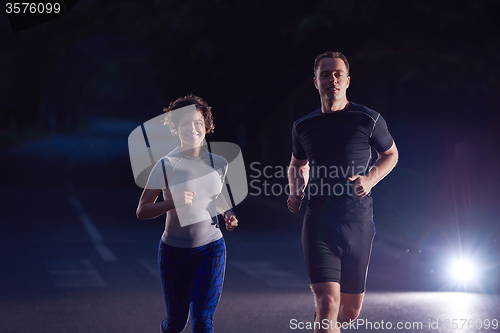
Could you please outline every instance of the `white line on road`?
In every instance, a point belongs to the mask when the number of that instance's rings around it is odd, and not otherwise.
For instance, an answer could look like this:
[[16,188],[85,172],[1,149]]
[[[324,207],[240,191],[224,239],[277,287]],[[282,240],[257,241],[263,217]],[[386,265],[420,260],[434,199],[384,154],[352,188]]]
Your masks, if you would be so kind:
[[156,261],[152,260],[144,259],[139,259],[139,263],[150,273],[156,278],[159,280],[160,280],[160,278],[158,268]]
[[52,283],[55,288],[85,288],[106,287],[107,285],[92,264],[90,260],[86,259],[81,260],[47,262]]
[[88,214],[87,214],[80,201],[75,197],[71,195],[70,199],[73,205],[76,210],[81,221],[84,227],[93,243],[96,250],[100,255],[104,261],[117,261],[116,257],[111,251],[108,247],[103,244],[103,240],[101,235]]

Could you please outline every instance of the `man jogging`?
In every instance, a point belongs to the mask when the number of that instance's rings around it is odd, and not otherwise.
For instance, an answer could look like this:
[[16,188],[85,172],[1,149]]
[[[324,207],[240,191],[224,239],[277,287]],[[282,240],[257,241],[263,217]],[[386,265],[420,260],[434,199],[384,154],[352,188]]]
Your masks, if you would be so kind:
[[[338,52],[326,52],[317,57],[314,64],[314,84],[320,95],[321,107],[295,122],[292,130],[293,150],[288,174],[290,190],[290,195],[287,201],[289,210],[295,213],[299,211],[304,195],[305,186],[309,184],[308,194],[309,199],[303,223],[302,242],[306,266],[316,304],[314,332],[339,332],[340,325],[358,317],[364,296],[367,270],[375,231],[373,217],[371,189],[393,169],[398,159],[398,151],[381,115],[366,107],[347,100],[346,91],[350,84],[349,65],[345,56]],[[371,166],[373,148],[378,154],[376,162]],[[326,322],[337,325],[320,325]]]

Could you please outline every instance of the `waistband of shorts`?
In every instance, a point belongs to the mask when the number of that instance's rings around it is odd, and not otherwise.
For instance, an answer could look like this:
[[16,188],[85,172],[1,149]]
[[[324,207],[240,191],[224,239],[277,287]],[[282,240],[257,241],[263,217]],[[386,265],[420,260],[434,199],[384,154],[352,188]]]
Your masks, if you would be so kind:
[[216,240],[206,244],[192,248],[178,247],[171,245],[167,244],[161,239],[160,238],[160,243],[164,246],[170,247],[178,249],[193,250],[202,250],[207,247],[210,246],[220,246],[224,244],[225,244],[225,242],[224,237],[220,237],[220,238]]

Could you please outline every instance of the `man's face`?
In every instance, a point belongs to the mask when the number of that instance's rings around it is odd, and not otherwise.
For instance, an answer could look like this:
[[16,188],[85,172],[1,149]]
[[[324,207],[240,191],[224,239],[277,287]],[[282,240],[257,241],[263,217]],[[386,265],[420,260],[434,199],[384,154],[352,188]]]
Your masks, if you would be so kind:
[[343,60],[339,58],[323,58],[320,62],[314,78],[314,83],[322,99],[325,99],[331,101],[339,101],[346,98],[346,91],[349,86],[350,78],[348,75],[346,66]]

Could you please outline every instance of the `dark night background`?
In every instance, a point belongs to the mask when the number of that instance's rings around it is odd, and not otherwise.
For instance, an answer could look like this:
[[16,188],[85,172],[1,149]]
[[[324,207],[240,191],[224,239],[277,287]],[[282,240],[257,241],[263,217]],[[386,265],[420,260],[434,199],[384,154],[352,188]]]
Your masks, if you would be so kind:
[[395,226],[413,233],[445,219],[455,221],[455,206],[461,223],[480,230],[483,224],[489,235],[498,234],[499,141],[500,118],[499,113],[500,69],[498,55],[500,48],[497,2],[492,0],[468,1],[321,1],[305,4],[299,1],[214,1],[114,1],[109,2],[83,1],[66,14],[45,24],[13,33],[4,14],[2,29],[0,126],[2,145],[18,144],[35,136],[83,129],[89,118],[97,116],[145,121],[157,115],[173,99],[191,93],[202,96],[212,105],[217,129],[208,140],[236,142],[242,148],[246,164],[259,160],[263,165],[286,166],[291,154],[290,131],[293,121],[318,107],[319,99],[312,83],[314,57],[325,50],[338,50],[347,55],[351,66],[351,85],[348,91],[349,99],[379,111],[386,119],[400,151],[399,165],[380,190],[379,209],[392,216]]
[[[52,21],[13,33],[5,12],[0,13],[0,149],[14,149],[60,133],[84,133],[93,119],[100,118],[139,124],[157,116],[170,101],[190,93],[202,96],[212,107],[216,129],[207,140],[236,142],[242,149],[246,165],[258,160],[262,165],[287,166],[291,155],[291,127],[295,120],[319,107],[319,98],[312,81],[314,57],[325,51],[341,51],[349,59],[351,82],[347,94],[349,100],[368,106],[383,115],[399,149],[400,159],[396,169],[374,189],[377,230],[387,242],[404,243],[412,250],[423,244],[458,246],[458,227],[463,245],[498,263],[500,250],[500,202],[498,192],[500,184],[500,71],[499,4],[497,0],[453,1],[418,0],[406,1],[377,0],[369,1],[233,1],[217,0],[195,1],[101,1],[83,0],[65,14]],[[87,164],[89,172],[77,175],[82,183],[102,182],[102,187],[135,187],[128,156],[106,157],[96,147],[96,155]],[[23,178],[26,182],[57,183],[58,179],[44,179],[36,170]],[[99,172],[108,172],[118,160],[122,168],[105,181],[99,178]],[[16,170],[2,160],[2,182],[10,183],[5,170]],[[108,148],[126,151],[127,140],[125,135],[124,140]],[[274,227],[283,228],[287,221],[280,221]]]

